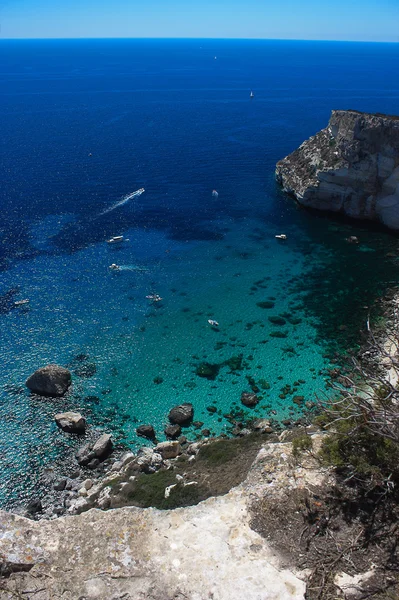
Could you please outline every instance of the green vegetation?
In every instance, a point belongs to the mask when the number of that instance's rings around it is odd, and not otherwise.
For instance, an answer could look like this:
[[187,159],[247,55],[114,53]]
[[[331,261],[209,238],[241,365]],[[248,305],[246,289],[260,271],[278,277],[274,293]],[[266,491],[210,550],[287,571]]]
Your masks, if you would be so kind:
[[[176,480],[176,473],[172,470],[161,470],[153,474],[140,474],[134,483],[134,488],[127,494],[127,499],[130,503],[144,508],[153,507],[160,509],[172,509],[177,507],[193,505],[196,504],[208,495],[206,488],[198,484],[186,486]],[[169,497],[165,499],[165,488],[171,485],[176,485],[171,489]]]
[[311,452],[313,445],[311,436],[304,433],[292,439],[292,453],[295,458],[299,458],[300,455],[304,452]]
[[259,443],[259,436],[256,434],[250,434],[241,438],[233,439],[219,440],[213,443],[202,446],[197,458],[197,462],[205,462],[207,467],[213,467],[223,465],[237,459],[241,453],[256,443]]

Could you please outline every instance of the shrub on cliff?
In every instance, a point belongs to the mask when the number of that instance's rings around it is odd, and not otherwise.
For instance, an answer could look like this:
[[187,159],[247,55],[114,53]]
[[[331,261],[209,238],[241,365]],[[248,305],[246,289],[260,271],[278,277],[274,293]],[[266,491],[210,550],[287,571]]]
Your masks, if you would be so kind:
[[352,375],[343,377],[340,384],[332,384],[338,395],[334,402],[324,403],[322,413],[318,418],[318,423],[331,432],[323,444],[320,455],[324,463],[336,467],[338,473],[344,476],[345,482],[359,485],[366,491],[379,489],[385,493],[393,493],[399,495],[399,392],[395,384],[387,376],[387,369],[399,373],[399,365],[395,357],[390,355],[385,349],[377,344],[373,337],[376,354],[384,359],[385,371],[380,371],[376,363],[365,365],[354,361]]

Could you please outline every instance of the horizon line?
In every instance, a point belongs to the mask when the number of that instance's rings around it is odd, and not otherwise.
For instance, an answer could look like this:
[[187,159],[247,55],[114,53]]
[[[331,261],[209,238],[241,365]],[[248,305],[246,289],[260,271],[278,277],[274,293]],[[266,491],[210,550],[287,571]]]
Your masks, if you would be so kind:
[[101,37],[91,36],[80,36],[76,37],[0,37],[0,41],[60,41],[58,40],[71,41],[100,40],[168,40],[172,41],[179,40],[201,40],[206,41],[210,40],[217,41],[231,40],[242,41],[280,41],[285,42],[289,41],[293,42],[346,43],[394,44],[398,44],[399,40],[377,40],[329,39],[295,38],[267,38],[245,37],[187,37],[179,36],[175,37],[143,36],[136,37],[116,36],[105,36]]

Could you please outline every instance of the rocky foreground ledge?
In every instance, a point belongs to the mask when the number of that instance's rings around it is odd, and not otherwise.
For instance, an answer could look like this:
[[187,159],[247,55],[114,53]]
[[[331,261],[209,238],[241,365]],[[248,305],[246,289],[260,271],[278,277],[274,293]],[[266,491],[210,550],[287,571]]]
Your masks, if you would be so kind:
[[[17,597],[37,600],[80,599],[102,600],[106,598],[130,600],[227,600],[242,598],[249,600],[303,600],[305,596],[305,573],[297,572],[292,559],[278,552],[267,536],[256,533],[256,505],[266,499],[272,510],[291,492],[298,492],[324,485],[330,476],[329,471],[322,471],[311,458],[300,466],[292,458],[292,443],[282,441],[275,443],[264,443],[245,481],[225,495],[202,502],[195,506],[166,511],[128,507],[106,511],[92,509],[79,515],[38,522],[0,511],[0,597],[8,600]],[[270,530],[270,538],[282,536],[280,532]]]
[[294,152],[277,163],[276,176],[284,191],[294,196],[300,204],[316,209],[338,212],[354,218],[378,221],[391,229],[399,230],[399,117],[376,114],[363,113],[352,110],[333,110],[328,126],[306,141]]

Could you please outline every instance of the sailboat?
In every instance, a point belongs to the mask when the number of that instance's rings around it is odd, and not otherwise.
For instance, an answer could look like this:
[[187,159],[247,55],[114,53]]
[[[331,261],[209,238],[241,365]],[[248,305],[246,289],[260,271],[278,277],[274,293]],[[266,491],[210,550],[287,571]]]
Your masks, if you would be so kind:
[[252,90],[251,89],[250,96],[251,99],[254,98],[254,94]]

